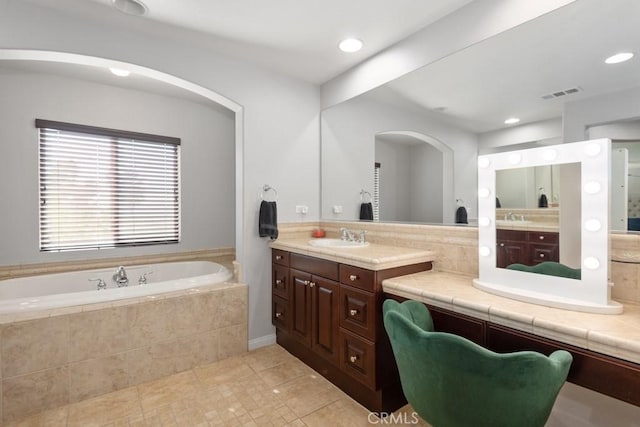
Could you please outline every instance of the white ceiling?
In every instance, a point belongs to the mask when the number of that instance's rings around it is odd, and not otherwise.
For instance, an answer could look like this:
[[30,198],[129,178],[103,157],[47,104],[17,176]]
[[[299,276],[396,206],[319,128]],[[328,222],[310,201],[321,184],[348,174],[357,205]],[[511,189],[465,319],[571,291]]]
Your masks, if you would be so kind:
[[[507,127],[503,122],[506,118],[514,116],[521,118],[520,124],[561,117],[564,103],[640,86],[640,0],[617,0],[608,2],[604,8],[602,0],[579,0],[571,4],[436,62],[364,95],[415,111],[427,109],[440,119],[474,132],[482,132]],[[635,52],[636,56],[625,64],[605,65],[604,58],[621,51]],[[548,100],[541,99],[543,95],[575,87],[582,89],[578,93]]]
[[[33,3],[73,14],[79,18],[90,18],[166,36],[180,36],[217,51],[247,60],[307,81],[322,84],[367,58],[403,39],[466,4],[472,0],[239,0],[235,1],[213,0],[142,0],[150,11],[143,17],[127,16],[111,6],[111,0],[27,0]],[[364,41],[364,47],[359,53],[347,54],[337,50],[337,43],[345,37],[356,37]]]

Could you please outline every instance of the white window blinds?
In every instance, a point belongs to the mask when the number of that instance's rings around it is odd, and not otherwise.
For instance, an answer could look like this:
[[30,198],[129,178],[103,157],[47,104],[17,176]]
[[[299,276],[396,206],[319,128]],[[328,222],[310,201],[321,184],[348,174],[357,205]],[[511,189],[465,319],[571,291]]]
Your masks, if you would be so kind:
[[178,243],[180,238],[179,139],[37,119],[35,126],[39,128],[40,238],[40,251],[58,251],[172,243]]

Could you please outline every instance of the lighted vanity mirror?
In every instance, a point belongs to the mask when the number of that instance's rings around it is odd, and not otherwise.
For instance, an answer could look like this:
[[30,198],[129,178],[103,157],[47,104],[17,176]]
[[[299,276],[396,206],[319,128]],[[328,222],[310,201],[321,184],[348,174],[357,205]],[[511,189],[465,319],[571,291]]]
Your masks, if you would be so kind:
[[[608,138],[480,156],[478,157],[479,261],[479,278],[474,280],[474,286],[488,292],[523,301],[579,311],[613,314],[622,312],[622,305],[610,300],[608,277],[609,243],[608,238],[609,224],[609,177],[611,150],[611,143]],[[496,213],[496,174],[507,169],[542,166],[547,164],[558,165],[566,169],[561,183],[569,182],[572,178],[579,182],[579,201],[570,199],[562,192],[563,208],[560,217],[560,228],[562,237],[571,237],[574,231],[570,225],[579,226],[579,243],[569,243],[564,252],[568,254],[581,254],[575,262],[568,256],[560,256],[560,262],[570,267],[581,269],[581,280],[547,275],[535,274],[503,268],[497,268]],[[565,238],[560,241],[561,248]]]

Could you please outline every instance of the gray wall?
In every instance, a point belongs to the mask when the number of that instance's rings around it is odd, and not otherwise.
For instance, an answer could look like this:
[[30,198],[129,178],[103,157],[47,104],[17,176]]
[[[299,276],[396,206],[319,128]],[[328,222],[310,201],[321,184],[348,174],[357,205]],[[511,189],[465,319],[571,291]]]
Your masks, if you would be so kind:
[[[182,99],[53,75],[5,71],[0,76],[0,157],[2,161],[0,185],[4,221],[0,222],[0,233],[3,237],[3,243],[0,247],[0,265],[13,265],[29,263],[171,252],[230,246],[234,246],[235,203],[234,173],[234,118],[230,112],[215,105],[206,105]],[[39,252],[38,236],[38,132],[34,125],[35,118],[53,120],[177,137],[181,138],[181,243],[174,245],[163,245],[56,253]]]

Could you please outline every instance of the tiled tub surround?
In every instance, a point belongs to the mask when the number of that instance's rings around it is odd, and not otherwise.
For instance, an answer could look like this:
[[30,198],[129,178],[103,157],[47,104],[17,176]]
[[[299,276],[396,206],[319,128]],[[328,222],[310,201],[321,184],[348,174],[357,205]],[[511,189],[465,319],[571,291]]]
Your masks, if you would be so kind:
[[[157,295],[89,305],[6,315],[0,319],[0,348],[2,413],[1,418],[4,422],[135,385],[245,352],[247,348],[247,311],[248,287],[243,284],[227,282]],[[172,260],[171,255],[164,255],[167,261]],[[179,254],[177,258],[194,256]]]

